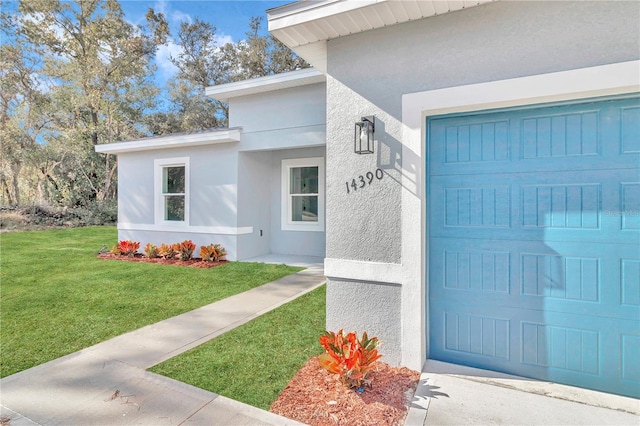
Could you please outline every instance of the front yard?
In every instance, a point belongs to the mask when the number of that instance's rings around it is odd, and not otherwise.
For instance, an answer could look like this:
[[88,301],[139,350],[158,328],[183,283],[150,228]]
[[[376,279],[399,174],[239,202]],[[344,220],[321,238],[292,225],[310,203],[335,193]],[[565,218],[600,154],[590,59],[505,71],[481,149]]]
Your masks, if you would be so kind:
[[117,242],[117,230],[112,227],[79,228],[2,234],[0,252],[0,351],[0,377],[4,377],[79,350],[124,333],[197,308],[300,270],[286,266],[232,262],[220,267],[205,269],[103,260],[97,259],[97,253],[104,244],[109,248]]

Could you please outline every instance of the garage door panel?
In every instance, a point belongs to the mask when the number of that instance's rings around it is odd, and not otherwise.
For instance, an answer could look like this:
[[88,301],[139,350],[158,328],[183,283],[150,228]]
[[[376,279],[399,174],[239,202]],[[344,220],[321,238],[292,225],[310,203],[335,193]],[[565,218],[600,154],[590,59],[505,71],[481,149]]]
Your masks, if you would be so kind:
[[557,172],[552,175],[541,173],[525,173],[513,174],[497,173],[481,176],[437,176],[431,178],[430,187],[429,219],[432,235],[453,237],[466,236],[473,238],[524,239],[570,241],[591,241],[633,243],[640,243],[640,185],[637,181],[637,170],[624,169],[595,172]]
[[568,383],[589,388],[595,388],[634,396],[640,389],[637,361],[640,356],[640,338],[635,321],[621,321],[608,318],[601,319],[597,327],[589,325],[584,316],[535,310],[523,310],[516,308],[501,308],[497,316],[497,310],[479,306],[443,303],[434,308],[433,318],[439,318],[437,329],[432,329],[431,358],[563,383]]
[[444,118],[432,123],[430,130],[431,145],[429,150],[431,175],[468,174],[470,166],[476,174],[493,173],[497,170],[509,172],[574,170],[581,171],[605,169],[613,167],[637,169],[640,150],[640,111],[635,100],[624,100],[606,105],[599,103],[587,104],[579,110],[573,105],[511,112],[507,115],[499,113],[459,117]]
[[597,245],[567,242],[551,246],[528,241],[467,240],[456,238],[432,238],[432,246],[437,248],[438,252],[432,252],[430,258],[430,299],[433,304],[445,299],[459,303],[467,301],[499,307],[529,308],[613,318],[640,318],[640,257],[633,253],[638,250],[636,245],[604,244]]
[[634,138],[640,138],[638,99],[613,101],[429,120],[430,163],[427,217],[429,228],[429,288],[430,356],[438,359],[640,397],[639,367],[640,347],[640,158]]

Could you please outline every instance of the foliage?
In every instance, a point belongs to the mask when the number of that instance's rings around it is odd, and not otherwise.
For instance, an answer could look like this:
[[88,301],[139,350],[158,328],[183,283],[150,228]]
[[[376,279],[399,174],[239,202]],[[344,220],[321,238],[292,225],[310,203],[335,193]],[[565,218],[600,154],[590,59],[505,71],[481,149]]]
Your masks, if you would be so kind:
[[158,249],[158,255],[163,258],[168,259],[172,259],[178,255],[179,251],[179,245],[177,248],[175,244],[168,244],[162,243]]
[[144,248],[144,252],[147,257],[151,259],[156,258],[160,255],[158,255],[158,250],[157,246],[151,243],[147,243]]
[[382,357],[377,350],[379,343],[377,336],[369,339],[365,331],[359,340],[355,332],[350,332],[345,335],[342,329],[337,333],[325,331],[319,339],[321,346],[325,349],[325,353],[319,356],[320,365],[331,373],[339,374],[342,382],[349,387],[360,388],[364,385],[369,384],[365,377],[372,368],[375,361]]
[[151,368],[150,371],[167,376],[262,409],[268,410],[294,375],[312,357],[318,355],[317,337],[325,327],[325,310],[326,288],[323,286],[286,304],[187,352]]
[[153,61],[158,48],[171,40],[168,22],[163,15],[150,8],[143,23],[136,25],[126,19],[118,0],[19,0],[3,2],[0,13],[0,126],[3,154],[0,158],[0,204],[16,206],[27,204],[80,207],[117,198],[117,165],[114,155],[94,152],[96,145],[141,138],[147,136],[225,126],[228,121],[228,105],[205,95],[205,87],[309,67],[307,63],[263,30],[262,18],[251,18],[245,40],[220,45],[214,25],[198,20],[182,24],[178,33],[173,35],[178,53],[171,60],[179,70],[162,89],[152,81],[157,68]]
[[234,43],[219,44],[216,32],[216,27],[197,18],[192,23],[182,22],[177,39],[183,50],[170,60],[179,69],[176,77],[167,84],[171,102],[169,110],[150,115],[146,122],[153,134],[160,134],[183,131],[190,131],[225,126],[228,122],[228,105],[205,95],[205,87],[260,77],[308,67],[308,64],[270,34],[264,34],[261,18],[253,17],[250,21],[245,40]]
[[112,251],[115,255],[116,253],[124,256],[133,257],[137,251],[140,247],[140,243],[130,240],[122,240],[117,243],[117,245]]
[[180,243],[179,244],[179,250],[180,260],[185,261],[191,259],[192,255],[196,248],[196,245],[190,240],[186,240]]
[[113,224],[117,221],[117,206],[114,200],[92,203],[84,207],[67,208],[43,205],[30,205],[22,207],[14,207],[6,206],[0,207],[0,229],[10,231],[36,230],[54,227],[77,227]]
[[[217,268],[177,268],[170,266],[131,262],[104,261],[96,256],[97,249],[107,241],[116,242],[118,230],[114,227],[85,227],[79,228],[7,233],[2,235],[2,254],[0,258],[0,295],[2,302],[0,313],[2,355],[0,359],[0,376],[4,377],[96,344],[102,341],[250,289],[300,270],[282,265],[270,265],[258,263],[231,262]],[[36,262],[26,262],[35,252],[39,254]]]
[[221,244],[211,244],[207,246],[201,246],[200,251],[200,256],[203,261],[216,261],[223,260],[227,254],[225,249],[223,248]]
[[[150,10],[146,16],[146,24],[135,26],[126,20],[119,3],[113,0],[76,1],[37,1],[23,0],[2,13],[3,31],[18,49],[10,57],[16,71],[6,82],[7,93],[28,93],[28,97],[16,96],[4,108],[8,123],[18,123],[9,127],[18,138],[11,138],[24,146],[32,154],[26,157],[33,185],[37,187],[38,201],[81,207],[94,200],[114,198],[116,165],[114,156],[96,153],[93,148],[97,145],[141,136],[139,125],[144,113],[155,106],[155,99],[159,92],[148,80],[153,69],[151,62],[159,45],[165,43],[169,28],[163,16]],[[16,171],[11,178],[19,180],[21,169],[15,158],[11,165]],[[24,74],[30,72],[28,80],[14,78],[15,73]],[[13,200],[19,201],[15,187]]]

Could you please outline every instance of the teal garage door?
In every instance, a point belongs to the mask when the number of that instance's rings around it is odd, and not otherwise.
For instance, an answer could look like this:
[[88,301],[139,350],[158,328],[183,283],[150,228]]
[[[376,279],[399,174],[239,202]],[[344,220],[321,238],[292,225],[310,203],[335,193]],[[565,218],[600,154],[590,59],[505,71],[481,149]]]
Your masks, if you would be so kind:
[[445,116],[428,119],[428,211],[429,358],[640,398],[640,98],[611,100],[460,116]]

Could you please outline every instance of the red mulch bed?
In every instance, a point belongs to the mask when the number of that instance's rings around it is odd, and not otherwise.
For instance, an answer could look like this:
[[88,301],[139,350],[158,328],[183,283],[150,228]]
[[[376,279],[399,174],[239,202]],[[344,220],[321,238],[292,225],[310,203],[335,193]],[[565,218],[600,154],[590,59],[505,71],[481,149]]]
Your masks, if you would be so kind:
[[131,262],[137,262],[158,264],[183,266],[197,268],[212,268],[226,264],[229,261],[225,260],[212,262],[208,261],[203,261],[199,258],[195,258],[185,261],[177,259],[173,259],[155,258],[151,259],[141,254],[137,254],[132,257],[119,255],[115,255],[111,253],[101,253],[97,256],[101,259],[126,261]]
[[331,374],[321,367],[316,356],[303,366],[290,382],[270,408],[271,412],[310,425],[351,425],[355,426],[384,425],[402,425],[406,416],[410,402],[419,381],[420,373],[404,367],[392,367],[382,362],[377,362],[376,370],[370,372],[367,378],[371,380],[371,387],[366,388],[362,394],[344,386],[337,375]]

